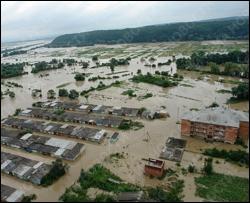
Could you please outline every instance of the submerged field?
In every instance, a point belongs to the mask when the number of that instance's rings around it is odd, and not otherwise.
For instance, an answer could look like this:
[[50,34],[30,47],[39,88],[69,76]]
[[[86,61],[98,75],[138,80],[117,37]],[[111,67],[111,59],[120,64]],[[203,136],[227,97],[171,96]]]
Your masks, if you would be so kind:
[[[144,176],[143,171],[144,164],[141,158],[158,158],[161,151],[168,137],[175,137],[180,138],[180,127],[178,123],[183,112],[193,109],[200,109],[208,106],[215,102],[220,105],[249,112],[249,101],[231,104],[226,104],[231,95],[230,91],[232,87],[237,86],[236,82],[226,83],[218,82],[222,77],[227,81],[238,81],[243,79],[232,77],[207,74],[191,71],[177,70],[174,62],[168,65],[152,67],[146,65],[167,62],[174,54],[176,58],[190,55],[193,51],[202,50],[210,52],[226,52],[237,49],[248,50],[249,46],[248,41],[207,41],[205,42],[183,42],[112,45],[102,45],[86,47],[58,48],[40,48],[31,50],[26,54],[6,57],[2,57],[2,63],[28,62],[32,64],[39,61],[50,61],[56,59],[72,58],[78,61],[89,61],[89,68],[83,69],[81,65],[66,66],[61,69],[43,71],[36,74],[31,74],[32,65],[24,67],[28,74],[2,80],[2,92],[9,90],[15,93],[14,99],[5,94],[1,102],[1,119],[13,114],[18,107],[24,109],[32,106],[35,101],[47,101],[47,90],[54,89],[58,97],[58,89],[63,88],[69,90],[74,89],[80,92],[88,90],[93,87],[98,89],[89,92],[87,97],[83,95],[76,100],[71,100],[67,98],[57,98],[60,100],[117,106],[144,108],[155,110],[165,110],[170,114],[169,118],[151,121],[139,119],[145,127],[138,130],[120,131],[119,140],[113,144],[106,138],[102,144],[98,145],[77,140],[78,142],[86,144],[86,152],[74,162],[70,162],[70,167],[68,173],[48,188],[44,188],[30,184],[2,174],[2,183],[24,190],[29,193],[37,193],[37,201],[57,201],[62,196],[66,189],[73,185],[78,179],[82,168],[86,171],[98,163],[102,164],[117,176],[129,183],[141,186],[160,186],[167,187],[168,180],[162,181]],[[184,201],[201,201],[208,198],[204,195],[195,196],[196,188],[194,182],[195,175],[181,175],[181,168],[186,168],[192,161],[200,169],[203,163],[201,151],[206,145],[210,148],[215,146],[226,149],[238,149],[242,147],[221,143],[205,143],[199,140],[187,138],[188,142],[188,149],[184,154],[180,166],[176,166],[175,162],[166,161],[167,167],[177,170],[184,181]],[[183,76],[183,80],[170,87],[162,87],[157,85],[142,82],[136,83],[129,79],[136,76],[139,68],[144,76],[148,72],[155,76],[155,71],[170,71],[172,76],[176,73]],[[214,167],[216,172],[248,178],[250,169],[220,160]],[[93,55],[98,55],[99,61],[104,64],[112,58],[131,58],[129,65],[116,66],[113,71],[107,66],[93,68],[96,64],[92,59]],[[114,162],[107,162],[107,157],[117,152],[127,154],[124,159],[120,159]],[[55,159],[31,153],[28,157],[47,162]],[[27,156],[25,152],[1,146],[2,150],[20,155]],[[84,81],[78,81],[74,80],[75,72],[85,73],[86,77]],[[31,97],[32,89],[42,89],[42,97]],[[14,82],[24,87],[8,86],[8,82]],[[104,83],[108,88],[97,88],[100,82]],[[110,85],[116,81],[121,81],[120,85]],[[89,79],[99,76],[106,79]],[[220,197],[214,200],[223,200],[224,196]],[[64,138],[68,140],[76,140],[72,138]],[[149,135],[148,141],[144,140]],[[152,56],[155,60],[151,61]]]

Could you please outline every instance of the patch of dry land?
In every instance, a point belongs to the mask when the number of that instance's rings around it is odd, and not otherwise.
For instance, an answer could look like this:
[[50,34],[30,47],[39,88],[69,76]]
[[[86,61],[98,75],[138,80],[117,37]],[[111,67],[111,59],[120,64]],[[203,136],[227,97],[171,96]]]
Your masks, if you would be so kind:
[[[32,106],[35,101],[47,101],[47,91],[52,89],[56,92],[55,99],[62,101],[70,101],[79,103],[100,104],[109,106],[142,108],[143,107],[152,111],[165,110],[170,116],[166,118],[150,120],[139,118],[134,119],[143,123],[144,127],[138,130],[119,130],[115,128],[105,128],[109,134],[100,145],[78,139],[63,137],[63,139],[84,143],[86,148],[85,152],[75,161],[63,161],[69,165],[67,173],[53,184],[47,187],[37,186],[8,175],[1,173],[2,183],[23,191],[27,194],[36,194],[36,201],[57,201],[64,194],[66,189],[72,186],[80,188],[78,181],[82,169],[87,173],[95,164],[100,164],[122,180],[139,188],[152,198],[153,196],[159,201],[154,192],[150,192],[147,187],[155,188],[158,186],[164,191],[168,193],[176,180],[183,180],[184,184],[178,195],[184,201],[202,201],[208,198],[210,201],[221,199],[210,196],[199,195],[195,179],[204,176],[201,172],[206,157],[202,153],[201,149],[212,148],[231,150],[247,150],[241,146],[222,143],[207,143],[200,139],[180,136],[180,121],[182,113],[191,109],[202,109],[215,102],[221,106],[249,112],[249,101],[231,104],[225,104],[232,95],[228,93],[223,94],[216,91],[223,89],[230,90],[238,84],[217,82],[220,77],[229,80],[238,80],[240,78],[207,74],[201,78],[199,72],[181,70],[177,70],[174,60],[168,65],[158,66],[157,64],[173,59],[174,54],[176,58],[190,55],[194,51],[202,50],[208,52],[227,52],[235,49],[248,50],[249,46],[248,41],[207,41],[205,42],[182,42],[110,45],[102,45],[86,47],[58,48],[48,48],[42,47],[29,51],[25,54],[5,57],[1,57],[1,63],[15,63],[28,62],[24,69],[29,74],[0,80],[2,93],[9,90],[15,93],[14,99],[6,94],[1,100],[1,120],[13,114],[17,108],[25,109]],[[171,169],[174,174],[167,175],[162,179],[148,177],[144,175],[145,158],[154,158],[158,159],[168,137],[187,139],[187,145],[180,163],[165,160],[165,169]],[[172,87],[163,87],[147,83],[135,83],[130,80],[137,73],[139,68],[145,76],[148,72],[154,75],[155,71],[168,72],[172,76],[176,73],[183,76],[182,80]],[[216,173],[240,177],[249,180],[249,166],[235,164],[215,157],[213,163],[213,168]],[[43,61],[70,59],[74,59],[78,62],[70,66],[66,65],[60,69],[42,71],[35,74],[31,73],[33,63]],[[100,198],[101,194],[106,201],[110,197],[116,199],[118,192],[127,191],[122,186],[120,190],[107,189],[91,184],[85,194],[91,199]],[[48,156],[25,152],[14,148],[1,145],[1,150],[49,163],[56,158]],[[80,93],[84,90],[88,90],[92,87],[97,88],[100,82],[109,87],[92,90],[74,100],[64,97],[58,97],[58,90],[62,88],[68,90],[74,89]],[[120,59],[130,57],[129,64],[115,66],[113,72],[109,66],[96,67],[96,62],[91,59],[97,54],[99,64],[106,63],[112,58]],[[76,81],[74,77],[76,72],[85,74],[85,81]],[[111,143],[110,137],[114,131],[120,132],[117,142]],[[31,96],[33,88],[42,90],[42,96],[35,97]],[[194,165],[197,170],[193,174],[188,171],[189,165]],[[22,85],[22,87],[8,86],[8,81]],[[89,68],[82,68],[81,60],[89,63]],[[122,93],[128,90],[133,90],[134,97]],[[107,79],[97,79],[91,82],[88,78],[99,77]],[[58,137],[59,136],[38,133],[42,136]],[[117,81],[122,81],[117,85],[109,85]],[[89,126],[86,124],[78,124],[78,126]],[[153,96],[146,97],[149,92]],[[122,154],[122,156],[117,156],[113,154]],[[78,196],[73,194],[72,198]]]

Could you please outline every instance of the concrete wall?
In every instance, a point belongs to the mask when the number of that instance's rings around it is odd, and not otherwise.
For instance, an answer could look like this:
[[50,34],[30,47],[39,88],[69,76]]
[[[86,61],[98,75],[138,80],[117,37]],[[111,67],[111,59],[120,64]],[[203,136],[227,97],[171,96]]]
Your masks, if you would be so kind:
[[242,139],[245,143],[246,144],[249,138],[249,122],[244,121],[240,121],[239,132],[239,137],[242,138]]
[[191,122],[188,120],[182,119],[181,122],[181,135],[184,136],[182,135],[186,136],[190,136],[190,134]]

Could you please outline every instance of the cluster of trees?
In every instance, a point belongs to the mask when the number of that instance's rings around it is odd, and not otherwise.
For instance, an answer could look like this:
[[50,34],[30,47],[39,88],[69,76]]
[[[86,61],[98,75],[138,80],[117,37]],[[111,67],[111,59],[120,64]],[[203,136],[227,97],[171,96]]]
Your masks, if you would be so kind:
[[28,52],[25,50],[16,50],[18,51],[13,51],[4,53],[3,56],[4,57],[10,56],[24,54]]
[[238,64],[230,62],[226,62],[224,66],[225,68],[223,72],[220,72],[224,75],[235,76],[245,78],[249,78],[249,65],[247,64]]
[[1,78],[7,78],[19,76],[25,74],[27,74],[27,72],[24,72],[24,68],[26,64],[27,63],[18,63],[14,64],[6,63],[5,64],[1,64]]
[[82,68],[85,69],[89,67],[89,63],[87,62],[83,62],[85,61],[81,62],[80,61],[80,65],[82,65]]
[[170,59],[166,62],[160,62],[159,61],[158,66],[169,65],[170,65],[172,61]]
[[74,59],[63,59],[63,63],[67,64],[67,66],[71,66],[77,64],[77,61]]
[[96,88],[91,86],[90,89],[86,90],[83,90],[80,94],[81,96],[85,96],[90,92],[97,90],[98,91],[114,86],[118,86],[121,85],[122,82],[120,81],[114,81],[116,82],[109,84],[111,85],[105,85],[101,80]]
[[59,93],[58,91],[59,97],[68,97],[69,94],[67,90],[65,89],[59,89]]
[[114,68],[115,66],[124,65],[129,65],[129,61],[132,59],[129,57],[127,58],[116,59],[114,58],[110,59],[110,61],[106,63],[96,64],[100,67],[105,66],[113,67]]
[[231,150],[229,151],[223,150],[225,149],[220,150],[216,148],[211,148],[213,149],[207,149],[202,153],[205,155],[218,158],[222,158],[228,161],[249,165],[249,155],[246,151],[240,150],[235,151]]
[[158,202],[182,202],[183,195],[182,194],[184,186],[184,181],[182,180],[178,180],[175,182],[173,182],[168,191],[163,190],[161,187],[151,188],[148,189],[148,194],[149,198],[157,201]]
[[49,62],[43,61],[39,62],[34,64],[34,66],[31,71],[31,73],[37,73],[41,71],[49,70],[54,69],[59,69],[64,67],[64,63],[60,62],[55,59],[51,59],[53,60]]
[[148,73],[145,75],[140,74],[133,77],[132,80],[134,82],[142,82],[156,85],[164,87],[169,87],[178,85],[178,82],[174,81],[169,78],[164,76],[153,75],[150,73]]
[[99,79],[106,79],[111,79],[111,77],[107,77],[107,78],[106,77],[102,77],[98,75],[97,77],[93,77],[88,79],[88,81],[95,81]]
[[14,98],[15,96],[15,94],[12,90],[11,92],[8,88],[7,92],[6,90],[4,94],[1,90],[1,99],[5,98],[2,96],[4,95],[9,95],[10,98]]
[[60,96],[58,97],[69,97],[71,99],[77,99],[79,96],[79,92],[77,92],[77,91],[73,89],[68,92],[66,89],[59,89],[58,95]]
[[50,170],[50,171],[47,175],[43,177],[41,181],[41,185],[46,186],[50,185],[55,181],[65,174],[66,172],[66,165],[64,165],[61,159],[57,159],[57,160],[53,162],[52,167]]
[[84,81],[85,79],[85,73],[76,73],[75,77],[73,78],[77,81]]
[[[131,28],[116,30],[102,30],[72,34],[68,34],[62,35],[56,38],[47,46],[50,47],[60,47],[81,46],[85,46],[97,44],[114,44],[129,43],[152,42],[177,41],[194,41],[208,40],[231,39],[248,39],[249,31],[248,29],[249,25],[249,17],[244,17],[239,20],[238,18],[230,19],[224,19],[199,22],[192,22],[174,23],[158,25],[140,27],[136,28]],[[131,35],[133,33],[133,37],[126,37]]]
[[[197,69],[197,67],[209,65],[210,67],[210,72],[214,74],[220,74],[224,75],[237,76],[247,78],[249,78],[249,64],[248,66],[249,60],[249,53],[248,51],[244,52],[240,51],[233,51],[226,54],[205,54],[205,52],[201,51],[192,54],[190,58],[180,58],[176,60],[177,68],[180,69],[187,69],[192,70]],[[219,67],[222,63],[225,67],[224,71],[221,71]]]
[[243,83],[239,84],[237,87],[233,87],[231,93],[232,91],[232,95],[238,99],[241,100],[246,100],[244,99],[248,100],[249,98],[249,83]]
[[177,68],[181,69],[184,68],[189,68],[191,65],[196,67],[198,66],[202,66],[206,65],[210,62],[212,62],[218,64],[223,64],[227,62],[230,62],[240,64],[247,64],[249,61],[249,53],[248,51],[244,52],[240,51],[235,50],[237,51],[233,51],[226,54],[218,54],[220,53],[212,54],[207,54],[203,51],[199,51],[192,54],[190,58],[181,58],[176,60]]

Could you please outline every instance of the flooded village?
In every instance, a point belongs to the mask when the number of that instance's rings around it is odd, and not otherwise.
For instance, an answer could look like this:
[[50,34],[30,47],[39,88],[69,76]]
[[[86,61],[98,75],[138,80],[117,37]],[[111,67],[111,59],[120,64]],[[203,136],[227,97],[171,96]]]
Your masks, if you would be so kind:
[[[248,152],[249,101],[243,101],[231,103],[226,102],[232,97],[230,90],[239,84],[231,81],[243,82],[249,80],[243,78],[219,75],[188,70],[178,69],[175,61],[185,56],[189,57],[192,52],[202,49],[209,53],[230,51],[234,46],[240,47],[242,51],[248,50],[248,41],[205,41],[197,42],[153,43],[113,45],[97,45],[89,47],[69,48],[51,48],[39,47],[24,54],[12,56],[2,57],[2,63],[25,63],[24,71],[28,73],[21,76],[2,79],[1,84],[2,93],[1,106],[1,167],[2,187],[5,192],[1,191],[1,198],[6,201],[14,198],[18,201],[21,195],[30,195],[35,194],[36,198],[31,201],[67,201],[67,198],[77,198],[79,187],[79,178],[82,170],[87,171],[94,168],[98,171],[103,167],[114,175],[107,176],[106,185],[97,186],[93,183],[84,188],[86,200],[93,199],[100,197],[111,198],[117,201],[132,201],[153,198],[151,189],[144,197],[148,187],[153,187],[165,191],[171,190],[174,184],[182,188],[179,192],[183,201],[202,201],[207,199],[197,193],[197,188],[201,187],[196,178],[203,176],[202,170],[211,150],[240,150]],[[249,172],[248,163],[231,161],[226,160],[221,157],[213,157],[214,172],[249,180]],[[130,80],[135,76],[149,74],[154,75],[158,72],[167,72],[170,78],[180,77],[176,85],[165,87]],[[48,185],[40,183],[58,158],[62,160],[61,167],[66,167],[63,175]],[[35,64],[42,61],[50,62],[53,60],[62,61],[71,58],[74,64],[65,63],[63,68],[32,73]],[[112,59],[130,58],[128,64],[115,66],[113,71],[109,66],[97,66],[108,62]],[[65,96],[59,96],[60,89],[75,90],[79,93],[76,98],[72,99]],[[86,78],[82,81],[76,81],[75,74],[82,74]],[[248,148],[236,143],[239,137]],[[117,191],[112,189],[105,191],[105,187],[118,187]],[[16,96],[10,97],[6,92],[13,91]],[[54,91],[53,99],[49,93],[49,89]],[[38,95],[34,94],[34,89],[39,90]],[[218,90],[229,90],[223,94]],[[84,62],[88,63],[88,67],[83,67]],[[98,89],[101,83],[105,88]],[[213,102],[217,105],[209,107]],[[42,174],[36,175],[40,170]],[[95,55],[98,59],[94,60]]]
[[1,1],[1,202],[249,202],[249,1],[199,1],[181,2],[175,1],[98,1]]

